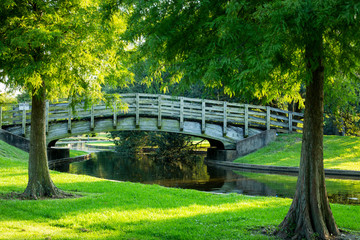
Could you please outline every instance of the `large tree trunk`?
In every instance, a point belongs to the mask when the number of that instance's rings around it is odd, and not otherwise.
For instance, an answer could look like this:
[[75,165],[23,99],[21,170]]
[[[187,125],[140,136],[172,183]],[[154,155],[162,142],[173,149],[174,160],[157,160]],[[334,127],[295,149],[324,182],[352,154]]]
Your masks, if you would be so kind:
[[29,178],[27,187],[23,194],[26,197],[37,199],[39,197],[52,197],[56,196],[61,193],[54,185],[50,177],[48,166],[47,154],[45,122],[46,110],[45,86],[42,86],[32,97],[31,125],[30,140],[30,148],[29,157],[28,174]]
[[295,195],[290,209],[282,223],[278,227],[277,234],[282,237],[296,239],[329,239],[340,234],[336,224],[328,200],[325,183],[325,176],[323,162],[323,121],[324,81],[324,71],[322,50],[323,48],[322,38],[321,37],[307,46],[305,51],[308,69],[312,79],[307,85],[306,90],[304,123],[300,165],[299,173]]

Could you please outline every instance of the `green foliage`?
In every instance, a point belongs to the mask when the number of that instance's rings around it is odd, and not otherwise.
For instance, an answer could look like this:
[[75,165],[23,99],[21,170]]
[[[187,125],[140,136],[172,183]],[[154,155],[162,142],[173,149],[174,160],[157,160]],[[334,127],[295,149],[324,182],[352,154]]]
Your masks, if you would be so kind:
[[74,0],[70,1],[28,1],[24,4],[14,0],[1,1],[0,8],[0,81],[12,89],[21,88],[35,95],[44,85],[49,100],[65,97],[71,97],[74,102],[78,97],[86,95],[91,100],[102,98],[101,86],[105,84],[126,84],[125,80],[117,81],[130,76],[125,66],[125,44],[117,39],[119,35],[125,28],[125,21],[119,12],[113,14],[112,18],[103,21],[99,6],[99,1]]
[[15,100],[17,99],[7,93],[0,93],[0,105],[9,104],[16,103],[17,101]]
[[[358,79],[360,30],[358,18],[360,7],[358,1],[295,1],[291,0],[283,1],[232,1],[123,1],[131,6],[129,25],[126,36],[135,44],[141,58],[149,59],[149,79],[161,78],[165,72],[169,73],[174,82],[180,81],[187,86],[201,81],[203,85],[221,89],[230,96],[240,96],[246,99],[258,98],[264,102],[274,102],[282,104],[297,102],[303,107],[303,98],[301,91],[311,79],[307,68],[315,69],[317,65],[312,58],[308,63],[305,47],[315,57],[320,55],[324,57],[326,80],[336,77],[340,79],[345,78]],[[317,49],[313,43],[316,38],[324,42],[323,49]]]
[[359,101],[360,93],[360,83],[357,82],[350,78],[344,77],[340,78],[339,77],[335,78],[330,78],[325,91],[325,130],[327,130],[329,134],[334,134],[339,133],[346,135],[360,135],[360,105]]

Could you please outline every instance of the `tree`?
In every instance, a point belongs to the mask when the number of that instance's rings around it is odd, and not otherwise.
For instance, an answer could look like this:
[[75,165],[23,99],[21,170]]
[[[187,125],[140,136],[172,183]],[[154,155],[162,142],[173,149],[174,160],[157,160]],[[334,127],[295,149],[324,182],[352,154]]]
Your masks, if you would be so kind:
[[[101,86],[107,82],[115,83],[114,79],[122,78],[128,71],[119,59],[125,45],[115,36],[124,30],[124,22],[119,14],[113,14],[109,21],[103,21],[98,1],[73,0],[67,1],[57,1],[31,0],[27,1],[13,0],[0,1],[0,81],[12,89],[21,88],[29,92],[32,100],[29,164],[29,178],[27,187],[23,194],[31,198],[60,196],[64,193],[54,186],[49,174],[46,149],[45,116],[46,100],[54,100],[61,97],[70,97],[73,103],[82,100],[82,96],[87,96],[87,99],[102,99]],[[124,81],[118,82],[125,85]]]
[[298,101],[302,98],[299,93],[302,85],[306,88],[304,125],[300,167],[296,193],[289,211],[277,230],[277,235],[294,239],[311,238],[329,239],[340,234],[334,220],[327,197],[323,161],[323,136],[324,82],[332,77],[345,77],[358,80],[360,26],[359,19],[360,3],[356,1],[278,0],[259,0],[181,1],[164,1],[128,1],[132,7],[130,23],[127,33],[129,38],[133,40],[142,56],[152,60],[153,77],[160,76],[162,71],[166,71],[188,84],[201,80],[208,86],[222,86],[228,95],[242,95],[255,96],[270,101],[278,98],[285,102]]

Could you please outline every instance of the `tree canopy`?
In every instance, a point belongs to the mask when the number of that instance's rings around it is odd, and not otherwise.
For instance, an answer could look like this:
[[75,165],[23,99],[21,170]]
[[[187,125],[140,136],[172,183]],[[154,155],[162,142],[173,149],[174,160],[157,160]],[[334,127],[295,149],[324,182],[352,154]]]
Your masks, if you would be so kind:
[[152,76],[159,77],[164,70],[174,74],[174,81],[182,81],[188,84],[200,80],[210,86],[220,86],[230,95],[256,96],[267,101],[275,100],[288,102],[301,100],[300,90],[305,89],[305,110],[303,138],[298,183],[292,206],[277,232],[279,236],[297,239],[317,237],[323,239],[328,239],[339,234],[327,199],[323,161],[323,141],[324,85],[334,78],[341,79],[345,78],[359,81],[360,25],[359,19],[360,3],[354,0],[324,1],[313,0],[297,1],[291,0],[209,1],[169,1],[126,1],[132,8],[130,22],[127,35],[137,45],[141,57],[145,57],[152,60]]
[[98,1],[43,1],[39,0],[27,1],[8,0],[0,2],[0,81],[13,88],[20,88],[28,91],[33,94],[44,85],[47,93],[47,99],[55,99],[61,97],[71,97],[75,99],[82,94],[92,97],[101,94],[101,85],[105,84],[105,78],[112,83],[125,85],[124,76],[130,75],[124,65],[125,49],[124,43],[118,39],[118,34],[125,30],[126,26],[124,20],[119,14],[115,15],[107,22],[103,21]]

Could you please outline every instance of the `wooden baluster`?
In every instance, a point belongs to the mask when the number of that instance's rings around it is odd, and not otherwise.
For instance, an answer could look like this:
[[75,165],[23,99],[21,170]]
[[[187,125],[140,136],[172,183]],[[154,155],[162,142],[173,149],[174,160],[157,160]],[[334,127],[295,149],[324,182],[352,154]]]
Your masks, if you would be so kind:
[[184,127],[184,98],[182,97],[180,97],[180,131],[183,131]]
[[270,108],[268,105],[266,108],[266,129],[269,130],[270,130],[270,115],[271,117]]
[[71,124],[72,112],[72,108],[70,102],[68,104],[68,129],[67,129],[69,134],[70,132],[71,134],[72,129],[71,131]]
[[116,129],[117,127],[117,106],[115,102],[113,112],[113,128]]
[[3,116],[2,111],[2,106],[0,106],[0,130],[2,127],[2,114]]
[[161,100],[162,96],[160,94],[158,97],[158,127],[157,125],[158,129],[161,129],[161,124],[162,126],[161,120],[162,116],[161,109]]
[[91,120],[90,118],[91,121],[90,126],[90,130],[93,131],[95,126],[94,117],[94,105],[92,105],[91,108]]
[[139,126],[139,121],[140,123],[139,118],[139,95],[140,94],[136,93],[136,119],[135,124],[137,129]]
[[204,99],[202,101],[202,117],[201,132],[204,133],[205,133],[206,123],[205,124],[206,120],[206,103]]
[[292,119],[293,121],[293,116],[292,112],[289,112],[288,115],[288,129],[289,133],[292,133],[292,121],[293,123]]
[[244,133],[244,137],[248,137],[249,133],[248,125],[249,125],[248,107],[248,104],[245,104],[244,107],[244,127],[245,125]]
[[25,101],[24,106],[22,112],[22,135],[25,136],[26,136],[26,106],[25,108],[26,103]]
[[224,102],[223,107],[224,108],[223,111],[223,136],[226,136],[227,132],[227,102]]

